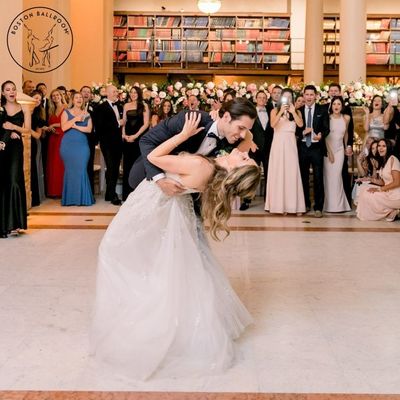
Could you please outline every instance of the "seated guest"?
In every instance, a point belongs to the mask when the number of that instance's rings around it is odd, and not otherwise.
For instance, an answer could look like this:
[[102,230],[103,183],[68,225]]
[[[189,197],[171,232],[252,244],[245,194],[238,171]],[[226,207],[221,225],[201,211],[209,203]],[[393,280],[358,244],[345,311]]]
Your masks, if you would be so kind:
[[393,221],[396,217],[400,208],[400,162],[393,154],[393,150],[391,142],[385,138],[378,141],[378,152],[379,156],[378,160],[379,174],[379,178],[369,178],[369,180],[374,186],[361,187],[357,209],[357,217],[361,220],[367,220],[372,221],[384,219],[387,221]]
[[358,203],[358,199],[360,191],[360,185],[369,185],[369,178],[376,178],[378,174],[378,157],[377,150],[378,140],[375,140],[371,137],[366,137],[366,141],[365,145],[363,149],[360,153],[357,159],[358,178],[353,188],[352,195],[353,202],[356,206]]
[[377,150],[378,140],[375,140],[371,137],[367,137],[365,145],[363,149],[357,158],[357,162],[358,176],[359,178],[366,177],[371,177],[371,176],[375,178],[377,175],[377,168],[378,164],[377,157]]
[[64,133],[61,143],[60,149],[60,153],[64,163],[65,172],[63,183],[62,201],[61,202],[63,206],[77,205],[78,206],[89,206],[93,204],[94,200],[87,171],[87,166],[90,156],[90,152],[87,135],[92,133],[92,123],[90,115],[85,109],[85,104],[82,96],[80,92],[75,92],[71,98],[71,108],[65,110],[61,117],[61,127]]

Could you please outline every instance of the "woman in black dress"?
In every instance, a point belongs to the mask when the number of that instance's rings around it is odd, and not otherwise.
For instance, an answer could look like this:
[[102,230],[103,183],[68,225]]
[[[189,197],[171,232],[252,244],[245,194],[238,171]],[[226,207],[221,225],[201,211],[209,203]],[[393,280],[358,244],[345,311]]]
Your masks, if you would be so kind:
[[5,148],[1,153],[0,201],[0,238],[6,238],[8,233],[14,230],[27,229],[27,210],[25,184],[23,166],[23,148],[22,135],[31,133],[31,114],[29,109],[22,109],[21,105],[17,103],[16,98],[17,93],[15,84],[11,81],[5,81],[1,86],[1,119],[2,123],[1,128],[0,141],[5,142]]
[[132,189],[129,185],[128,180],[130,171],[133,164],[140,155],[139,140],[140,136],[148,129],[150,121],[150,111],[148,105],[143,101],[142,90],[138,87],[132,87],[129,94],[130,101],[124,105],[123,112],[123,118],[125,123],[122,129],[123,147],[123,200],[125,201]]

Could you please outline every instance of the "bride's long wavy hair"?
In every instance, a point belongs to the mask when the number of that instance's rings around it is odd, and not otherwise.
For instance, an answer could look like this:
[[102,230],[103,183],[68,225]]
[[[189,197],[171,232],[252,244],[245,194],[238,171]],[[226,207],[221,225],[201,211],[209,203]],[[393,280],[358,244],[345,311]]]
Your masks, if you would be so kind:
[[253,165],[248,165],[235,168],[229,171],[215,163],[213,159],[209,159],[214,166],[214,171],[209,180],[206,188],[201,195],[201,214],[204,219],[207,220],[210,226],[210,234],[213,239],[219,241],[220,239],[218,235],[219,231],[225,231],[226,234],[225,239],[231,232],[227,223],[231,215],[232,203],[237,195],[242,198],[250,198],[254,197],[259,184],[261,175],[259,166]]

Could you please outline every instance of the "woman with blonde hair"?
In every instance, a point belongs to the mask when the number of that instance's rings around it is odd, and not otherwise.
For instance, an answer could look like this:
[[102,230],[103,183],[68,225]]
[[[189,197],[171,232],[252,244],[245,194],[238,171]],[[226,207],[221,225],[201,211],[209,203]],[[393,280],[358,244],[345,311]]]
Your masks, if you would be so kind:
[[49,109],[48,128],[45,130],[49,136],[48,138],[46,168],[46,182],[47,196],[49,197],[60,198],[62,194],[64,170],[64,166],[60,154],[60,146],[63,135],[63,131],[61,127],[61,116],[64,110],[67,106],[60,90],[56,89],[51,91],[49,101]]
[[86,110],[81,92],[74,92],[71,97],[71,104],[70,108],[65,110],[61,117],[61,127],[64,133],[60,148],[60,153],[64,163],[65,172],[63,182],[63,188],[61,204],[64,206],[74,205],[83,206],[89,206],[93,204],[94,200],[87,171],[87,167],[90,155],[90,152],[87,135],[92,134],[92,123],[90,115]]
[[200,113],[188,113],[185,117],[185,123],[181,132],[163,142],[148,155],[148,160],[187,189],[180,195],[168,197],[154,181],[144,180],[128,198],[110,225],[100,245],[98,262],[97,293],[93,331],[93,348],[96,358],[112,365],[113,369],[131,377],[146,379],[152,376],[176,376],[198,374],[215,374],[229,367],[233,361],[234,351],[234,341],[253,320],[233,290],[210,249],[202,229],[202,225],[193,208],[193,193],[197,193],[201,198],[202,217],[208,221],[211,238],[217,239],[220,231],[229,233],[227,222],[231,214],[231,203],[236,196],[253,197],[260,180],[260,170],[247,153],[235,149],[228,155],[214,159],[190,153],[171,154],[177,147],[194,136],[204,128],[198,128],[201,117]]

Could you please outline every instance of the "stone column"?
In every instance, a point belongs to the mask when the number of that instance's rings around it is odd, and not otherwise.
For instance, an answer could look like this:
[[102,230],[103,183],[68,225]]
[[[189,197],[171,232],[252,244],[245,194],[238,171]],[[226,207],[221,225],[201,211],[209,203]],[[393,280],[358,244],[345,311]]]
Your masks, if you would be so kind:
[[340,5],[340,47],[339,78],[340,82],[347,84],[348,83],[362,80],[366,82],[366,0],[341,0]]
[[323,0],[306,0],[306,16],[305,39],[305,51],[304,74],[304,82],[307,83],[312,82],[319,84],[323,82]]

